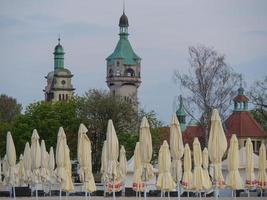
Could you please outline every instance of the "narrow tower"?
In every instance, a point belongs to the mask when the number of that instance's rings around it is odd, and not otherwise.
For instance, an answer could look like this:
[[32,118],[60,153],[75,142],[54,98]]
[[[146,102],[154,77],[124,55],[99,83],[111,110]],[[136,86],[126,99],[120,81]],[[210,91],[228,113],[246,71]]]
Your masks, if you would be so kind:
[[183,104],[183,100],[181,95],[180,94],[180,98],[179,101],[180,99],[179,107],[176,112],[176,115],[180,124],[181,129],[182,133],[186,128],[186,112]]
[[107,72],[106,81],[111,93],[115,95],[121,96],[132,103],[137,103],[137,91],[139,86],[141,82],[140,69],[140,63],[141,59],[134,51],[128,39],[129,34],[128,33],[128,29],[129,25],[127,16],[125,14],[124,9],[119,21],[119,40],[116,47],[114,51],[110,56],[106,58],[107,64]]
[[244,88],[242,86],[242,76],[241,78],[240,83],[240,87],[238,89],[238,95],[233,99],[234,103],[234,111],[237,112],[248,111],[248,103],[249,99],[248,98],[244,93]]
[[47,80],[47,85],[43,91],[44,91],[45,95],[45,101],[52,101],[52,102],[65,100],[69,100],[73,95],[75,89],[73,87],[71,83],[71,79],[73,75],[68,69],[64,68],[64,50],[61,44],[60,43],[60,38],[58,39],[58,43],[56,46],[54,50],[54,70],[48,73],[49,74],[45,77]]

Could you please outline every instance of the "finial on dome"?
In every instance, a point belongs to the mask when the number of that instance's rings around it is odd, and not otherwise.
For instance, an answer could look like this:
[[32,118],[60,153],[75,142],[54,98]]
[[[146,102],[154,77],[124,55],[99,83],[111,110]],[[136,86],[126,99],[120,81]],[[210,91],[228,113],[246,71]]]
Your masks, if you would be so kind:
[[59,32],[58,39],[58,44],[60,44],[60,39],[61,41],[60,37],[60,33]]

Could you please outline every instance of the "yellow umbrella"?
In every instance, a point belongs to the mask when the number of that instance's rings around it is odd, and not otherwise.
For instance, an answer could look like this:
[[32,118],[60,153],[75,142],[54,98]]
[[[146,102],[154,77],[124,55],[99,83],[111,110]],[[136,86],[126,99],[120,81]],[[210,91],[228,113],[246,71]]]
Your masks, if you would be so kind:
[[193,147],[194,166],[193,175],[193,182],[192,186],[194,190],[199,191],[205,189],[204,186],[204,179],[202,165],[202,153],[200,143],[198,139],[199,138],[194,138]]
[[16,182],[15,172],[16,162],[16,152],[15,147],[12,136],[10,132],[7,133],[6,151],[7,164],[8,168],[6,176],[6,184],[13,186],[15,186]]
[[8,166],[5,179],[5,183],[8,185],[12,186],[14,195],[14,199],[15,197],[15,187],[14,187],[16,183],[15,171],[16,169],[16,152],[15,147],[12,136],[10,132],[7,133],[6,151],[6,160],[7,166],[6,164],[7,168]]
[[88,131],[88,129],[82,124],[81,123],[79,128],[78,135],[78,152],[77,150],[78,155],[78,159],[80,166],[79,174],[81,182],[83,182],[85,185],[85,190],[89,192],[92,192],[96,190],[96,187],[94,179],[92,172],[91,152],[91,143],[87,135],[86,134]]
[[48,162],[49,156],[46,150],[46,148],[44,140],[42,140],[41,143],[41,163],[40,174],[42,182],[46,182],[48,178]]
[[255,187],[256,183],[256,181],[254,171],[254,167],[253,150],[253,145],[250,138],[249,137],[246,141],[246,161],[247,159],[246,166],[246,186],[247,188],[251,188]]
[[191,171],[192,169],[191,156],[191,152],[188,144],[185,144],[184,153],[184,171],[182,180],[182,184],[185,189],[188,190],[192,189],[192,182],[193,176]]
[[35,185],[36,184],[40,182],[40,176],[41,158],[41,151],[39,141],[39,137],[38,133],[36,129],[34,129],[33,132],[31,139],[31,151],[32,175],[32,181]]
[[32,173],[31,168],[31,151],[29,143],[27,142],[25,146],[24,153],[24,165],[25,175],[24,179],[25,183],[30,184],[31,182]]
[[120,150],[119,165],[119,176],[122,182],[123,181],[124,181],[125,178],[127,174],[127,165],[126,152],[124,146],[122,145]]
[[49,180],[50,184],[55,183],[56,174],[55,173],[55,163],[54,152],[53,147],[50,147],[49,156],[48,162],[48,166]]
[[183,155],[184,151],[184,147],[182,137],[180,126],[179,122],[176,115],[174,114],[172,117],[170,128],[170,151],[172,159],[171,172],[173,178],[175,182],[179,182],[181,180],[182,176],[182,163],[181,159]]
[[141,124],[140,131],[140,137],[139,139],[140,145],[141,159],[144,177],[145,181],[147,181],[153,178],[154,177],[153,168],[150,162],[152,158],[153,149],[152,148],[152,140],[150,131],[149,124],[146,117],[143,117]]
[[233,190],[238,190],[243,188],[243,185],[241,177],[238,169],[239,167],[239,157],[238,146],[238,142],[237,138],[235,134],[233,134],[230,141],[230,145],[228,153],[228,158],[227,156],[228,162],[228,173],[226,181],[227,186],[231,188]]
[[205,147],[202,153],[203,164],[202,162],[203,169],[204,183],[203,181],[204,185],[204,188],[207,190],[211,188],[212,186],[212,185],[209,175],[208,168],[209,164],[208,151],[206,147]]
[[68,146],[69,145],[65,144],[65,149],[64,156],[65,160],[64,161],[64,165],[66,172],[66,180],[65,180],[63,185],[62,190],[66,192],[70,192],[74,191],[74,187],[72,179],[72,168],[71,164],[69,151],[70,151]]
[[168,191],[168,192],[172,190],[176,187],[176,183],[173,181],[170,170],[171,170],[171,159],[170,155],[169,146],[166,140],[165,139],[162,146],[161,144],[161,147],[159,151],[158,163],[159,165],[159,174],[156,185],[158,189],[162,190],[163,191]]
[[18,176],[17,174],[18,178],[18,183],[20,186],[24,185],[25,181],[24,179],[25,177],[25,173],[24,164],[23,155],[21,154],[19,159],[20,159],[19,163],[18,164]]
[[259,164],[258,181],[258,187],[262,189],[263,189],[267,188],[267,183],[266,166],[266,148],[264,142],[262,142],[259,150]]
[[113,199],[115,199],[115,190],[117,191],[121,190],[121,185],[119,181],[118,180],[118,164],[119,148],[119,144],[118,140],[112,120],[109,120],[108,123],[106,139],[107,141],[107,174],[110,182],[112,179],[112,183],[109,183],[108,186],[109,191],[113,191]]
[[223,177],[221,168],[222,158],[227,148],[227,142],[225,134],[222,125],[220,117],[218,112],[215,108],[212,113],[211,122],[211,126],[209,135],[208,148],[209,155],[210,159],[211,162],[214,167],[214,175],[213,177],[215,186],[218,187],[223,187],[225,183],[224,184],[224,179]]
[[110,179],[116,179],[118,176],[117,170],[119,151],[119,145],[118,140],[113,124],[112,120],[109,120],[108,123],[106,139],[107,141],[107,172]]
[[135,147],[134,154],[134,167],[133,184],[133,190],[137,192],[143,191],[144,189],[144,183],[143,183],[141,178],[142,174],[141,156],[140,148],[140,144],[141,143],[137,142]]
[[56,163],[57,167],[55,171],[56,172],[57,180],[60,184],[60,196],[61,198],[61,193],[62,187],[63,189],[65,184],[66,186],[67,177],[67,173],[65,167],[65,159],[67,159],[65,153],[66,140],[66,136],[63,128],[61,127],[60,126],[57,138],[56,155]]
[[101,178],[103,182],[106,182],[108,180],[107,173],[107,141],[105,140],[103,144],[102,150],[101,161],[101,167],[100,171],[102,175]]

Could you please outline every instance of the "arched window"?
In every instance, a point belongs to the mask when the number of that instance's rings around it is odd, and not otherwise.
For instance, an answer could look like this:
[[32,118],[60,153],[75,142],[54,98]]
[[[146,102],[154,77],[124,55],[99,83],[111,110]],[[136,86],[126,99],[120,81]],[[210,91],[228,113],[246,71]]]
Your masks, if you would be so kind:
[[59,94],[59,101],[61,101],[61,94]]
[[131,68],[127,68],[125,71],[125,75],[128,76],[132,77],[135,76],[135,73],[133,69]]
[[109,71],[109,77],[112,77],[113,75],[113,70],[111,68]]

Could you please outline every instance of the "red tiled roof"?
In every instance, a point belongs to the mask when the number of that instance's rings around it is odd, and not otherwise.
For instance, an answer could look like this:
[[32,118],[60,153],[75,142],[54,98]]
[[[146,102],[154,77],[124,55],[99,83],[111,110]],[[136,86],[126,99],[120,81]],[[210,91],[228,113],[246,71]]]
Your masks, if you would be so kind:
[[234,101],[241,102],[245,102],[249,100],[245,95],[239,95],[235,97],[234,100]]
[[195,125],[191,126],[189,125],[183,133],[182,136],[183,136],[183,140],[184,144],[188,143],[191,149],[192,147],[193,141],[195,137],[199,137],[198,138],[203,147],[204,141],[204,132],[203,127],[199,125]]
[[233,112],[227,119],[225,122],[226,128],[226,133],[230,135],[235,134],[240,138],[241,137],[252,137],[250,138],[257,137],[267,137],[267,133],[261,126],[253,117],[249,112]]

